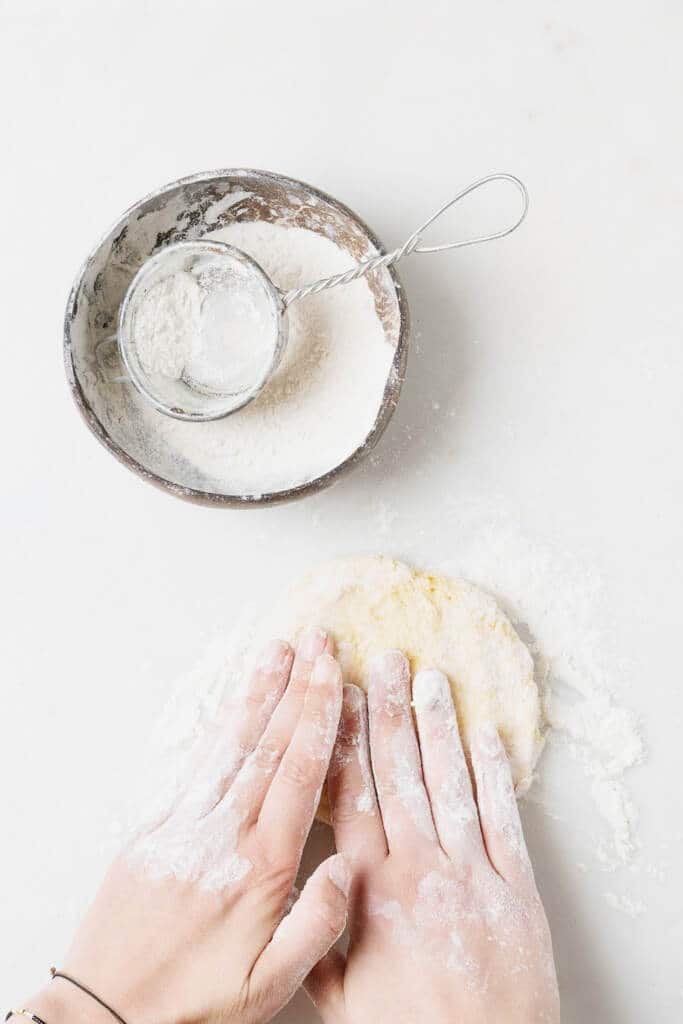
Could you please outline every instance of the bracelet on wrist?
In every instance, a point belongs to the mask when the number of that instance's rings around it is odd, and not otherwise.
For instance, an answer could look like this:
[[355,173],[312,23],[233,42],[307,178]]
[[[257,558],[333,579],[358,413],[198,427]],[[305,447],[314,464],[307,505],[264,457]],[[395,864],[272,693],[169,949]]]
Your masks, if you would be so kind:
[[20,1009],[10,1009],[5,1016],[5,1022],[9,1021],[12,1017],[16,1016],[17,1017],[22,1016],[35,1024],[47,1024],[44,1020],[30,1010],[25,1008]]
[[[127,1024],[126,1020],[115,1010],[84,984],[71,976],[60,971],[51,966],[50,971],[52,980],[60,978],[74,986],[95,1001],[104,1009],[120,1024]],[[37,1018],[33,1017],[34,1024],[46,1024],[38,1018]]]

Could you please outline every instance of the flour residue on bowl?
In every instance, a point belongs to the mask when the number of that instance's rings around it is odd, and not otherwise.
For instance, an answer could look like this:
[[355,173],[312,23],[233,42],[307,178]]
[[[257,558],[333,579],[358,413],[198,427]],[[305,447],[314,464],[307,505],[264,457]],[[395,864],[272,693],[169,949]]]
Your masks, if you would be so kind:
[[[144,465],[179,483],[221,493],[261,496],[312,481],[339,465],[364,443],[376,421],[392,368],[394,350],[378,315],[372,291],[364,279],[294,303],[289,311],[289,339],[281,364],[259,396],[245,408],[219,421],[191,423],[174,420],[156,411],[126,383],[97,382],[95,410],[112,437]],[[261,221],[233,222],[208,236],[232,244],[254,258],[278,287],[286,291],[353,266],[353,259],[330,238],[307,229]]]

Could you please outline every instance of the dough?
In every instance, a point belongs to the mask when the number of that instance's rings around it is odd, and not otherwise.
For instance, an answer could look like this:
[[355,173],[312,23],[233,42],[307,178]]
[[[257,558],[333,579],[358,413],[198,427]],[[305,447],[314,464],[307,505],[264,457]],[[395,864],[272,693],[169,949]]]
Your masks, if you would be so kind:
[[[518,796],[528,788],[542,746],[540,702],[532,656],[494,600],[469,582],[418,571],[384,556],[334,561],[315,568],[290,588],[265,625],[263,636],[278,636],[294,643],[304,627],[311,625],[326,629],[334,638],[345,682],[353,682],[368,690],[368,666],[375,654],[394,648],[402,650],[409,659],[413,673],[423,668],[439,668],[450,680],[465,750],[481,722],[494,721],[508,751]],[[321,817],[326,818],[324,802]]]

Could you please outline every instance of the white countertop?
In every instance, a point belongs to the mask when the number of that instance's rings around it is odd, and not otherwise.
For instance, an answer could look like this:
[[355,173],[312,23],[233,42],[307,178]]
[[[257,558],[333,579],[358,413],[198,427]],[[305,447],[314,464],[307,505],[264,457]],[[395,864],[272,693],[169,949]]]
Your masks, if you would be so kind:
[[[548,816],[526,808],[531,845],[553,929],[567,1024],[675,1024],[683,1018],[683,883],[676,869],[683,856],[681,635],[683,364],[681,116],[683,13],[673,0],[646,5],[447,3],[236,5],[215,2],[86,4],[5,0],[0,6],[3,353],[3,733],[0,762],[3,783],[1,1008],[29,992],[58,960],[80,908],[101,872],[112,826],[136,777],[136,757],[172,678],[197,657],[207,637],[230,622],[246,599],[264,598],[314,560],[354,551],[379,551],[436,563],[457,543],[448,509],[474,500],[493,510],[500,503],[529,536],[575,558],[602,578],[617,647],[628,666],[619,700],[640,715],[649,754],[627,779],[640,813],[638,862],[610,876],[592,863],[579,870],[577,850],[588,827],[581,800]],[[268,168],[310,181],[346,202],[394,245],[455,189],[492,170],[514,171],[528,183],[533,205],[525,228],[506,242],[449,256],[407,260],[402,269],[417,338],[400,407],[374,462],[323,495],[292,506],[243,513],[188,506],[145,485],[115,462],[84,428],[68,395],[61,365],[61,319],[70,283],[86,251],[125,207],[162,183],[196,170],[239,165]],[[608,905],[605,893],[625,887],[643,903],[634,918]],[[302,1024],[316,1018],[302,997],[282,1018]]]

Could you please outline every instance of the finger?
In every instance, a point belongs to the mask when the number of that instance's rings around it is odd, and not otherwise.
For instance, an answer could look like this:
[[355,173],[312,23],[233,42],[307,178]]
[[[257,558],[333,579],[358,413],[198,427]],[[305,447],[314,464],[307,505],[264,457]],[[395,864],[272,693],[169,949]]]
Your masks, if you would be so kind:
[[328,788],[336,848],[353,859],[373,862],[386,856],[387,846],[376,797],[370,761],[367,708],[365,696],[362,690],[354,685],[344,686],[341,719],[328,774]]
[[370,669],[370,683],[368,697],[370,744],[373,770],[384,828],[390,852],[409,837],[414,842],[438,843],[423,779],[419,751],[412,718],[409,665],[404,655],[397,651],[391,651],[374,659]]
[[344,991],[343,987],[346,959],[337,949],[332,948],[315,966],[304,981],[303,986],[309,997],[318,1010],[321,1016],[334,1018],[341,1015],[340,1011],[344,1000]]
[[483,839],[469,773],[461,741],[449,683],[445,675],[437,670],[424,670],[417,674],[413,683],[413,705],[415,709],[424,778],[439,839],[442,847],[456,865],[470,865],[485,858]]
[[255,748],[287,686],[293,666],[294,658],[294,651],[288,643],[277,639],[271,641],[260,653],[243,698],[243,703],[247,713],[236,728],[238,744],[245,756]]
[[[278,1006],[287,1001],[343,932],[346,922],[348,895],[352,878],[349,862],[343,855],[337,854],[323,862],[309,878],[300,897],[289,914],[284,918],[258,960],[252,972],[251,983],[257,990],[278,990]],[[332,980],[328,979],[327,998],[333,998]]]
[[290,744],[282,759],[263,802],[258,824],[275,856],[284,861],[295,856],[297,864],[313,820],[328,767],[338,727],[342,700],[342,676],[340,667],[332,656],[323,653],[316,661],[300,718]]
[[526,846],[518,810],[508,758],[495,726],[489,724],[480,730],[473,744],[471,754],[477,790],[477,801],[482,830],[489,859],[497,872],[513,887],[527,887],[533,880],[533,873]]
[[231,789],[231,801],[240,808],[244,816],[245,825],[252,824],[257,818],[274,775],[290,743],[300,717],[314,664],[320,654],[333,652],[333,641],[324,633],[316,629],[306,631],[298,644],[287,687],[260,739],[234,779]]
[[245,759],[258,743],[287,685],[295,653],[286,642],[274,638],[261,652],[246,684],[233,694],[225,705],[216,724],[195,752],[186,790],[181,800],[179,810],[201,818],[211,811],[225,794]]

